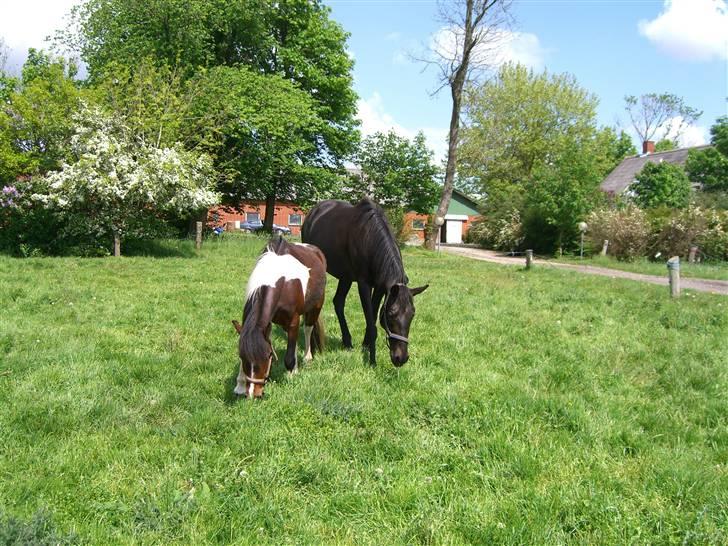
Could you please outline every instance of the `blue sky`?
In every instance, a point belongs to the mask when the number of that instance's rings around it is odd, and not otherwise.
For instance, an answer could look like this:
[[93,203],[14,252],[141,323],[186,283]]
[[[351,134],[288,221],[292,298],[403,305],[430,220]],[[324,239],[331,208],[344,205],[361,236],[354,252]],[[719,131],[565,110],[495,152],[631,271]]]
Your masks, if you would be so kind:
[[[728,9],[724,0],[514,0],[512,10],[515,20],[503,56],[523,62],[536,70],[573,74],[580,85],[599,97],[598,122],[603,125],[629,127],[622,97],[653,92],[668,92],[683,97],[688,105],[704,111],[696,126],[687,131],[683,143],[687,145],[701,144],[709,138],[708,129],[718,116],[728,114]],[[444,155],[450,112],[450,98],[447,88],[434,97],[429,94],[437,88],[437,73],[409,60],[408,55],[422,53],[442,26],[436,19],[436,1],[413,0],[323,0],[332,8],[332,15],[350,34],[349,49],[356,62],[354,73],[356,90],[360,96],[359,111],[364,133],[392,128],[409,138],[422,129],[439,158]],[[21,65],[28,47],[45,47],[44,37],[64,26],[63,18],[76,0],[0,0],[0,36],[10,50],[8,65],[11,70]]]
[[[513,3],[513,40],[505,55],[529,65],[536,70],[573,74],[580,85],[599,97],[598,122],[604,125],[629,127],[629,120],[624,110],[624,96],[665,91],[683,97],[687,104],[705,112],[696,125],[685,133],[684,145],[700,144],[709,139],[708,129],[718,116],[728,114],[728,42],[728,14],[724,0],[629,1],[549,0],[520,0]],[[408,60],[407,54],[421,52],[441,26],[436,20],[437,4],[431,1],[327,0],[333,16],[351,35],[349,43],[355,62],[355,87],[361,98],[360,111],[365,132],[392,126],[402,133],[410,135],[421,129],[425,132],[432,147],[444,154],[444,139],[450,116],[450,98],[447,88],[434,98],[429,95],[438,86],[435,70],[422,71],[422,65]]]

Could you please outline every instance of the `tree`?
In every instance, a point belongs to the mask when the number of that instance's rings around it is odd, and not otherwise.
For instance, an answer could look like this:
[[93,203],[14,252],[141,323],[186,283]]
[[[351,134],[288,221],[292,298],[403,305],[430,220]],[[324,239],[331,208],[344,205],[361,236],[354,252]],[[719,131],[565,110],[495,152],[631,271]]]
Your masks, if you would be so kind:
[[655,153],[670,151],[679,148],[679,144],[676,140],[668,138],[664,138],[660,140],[655,144]]
[[700,150],[690,150],[685,168],[691,182],[700,185],[703,190],[709,192],[728,191],[728,116],[721,116],[711,128],[711,143],[713,147]]
[[122,239],[130,235],[142,236],[148,233],[149,223],[166,212],[178,215],[192,214],[218,202],[218,197],[211,189],[214,184],[211,161],[205,156],[174,148],[157,148],[135,138],[122,123],[95,110],[84,109],[78,117],[71,147],[78,160],[63,165],[62,170],[49,173],[45,179],[47,190],[32,197],[62,215],[74,219],[69,225],[92,232],[99,237],[113,237],[115,257],[120,255]]
[[334,180],[325,160],[320,157],[315,141],[326,122],[318,116],[318,109],[308,94],[280,76],[260,74],[245,68],[216,67],[191,81],[191,85],[202,89],[192,111],[193,122],[188,129],[200,139],[199,148],[206,151],[215,158],[216,166],[224,177],[220,187],[226,202],[237,204],[242,199],[260,199],[266,201],[266,226],[272,226],[275,201],[283,199],[295,201],[303,205],[314,202],[328,191]]
[[349,197],[355,200],[367,195],[385,208],[392,207],[414,211],[425,214],[431,214],[439,196],[440,188],[435,179],[440,170],[432,163],[433,153],[427,148],[424,135],[419,132],[411,142],[406,138],[398,136],[393,130],[385,134],[379,132],[365,139],[361,144],[357,159],[363,174],[353,180]]
[[690,181],[684,171],[678,166],[666,162],[658,163],[648,162],[637,176],[635,182],[628,188],[634,195],[635,203],[644,208],[652,208],[663,206],[674,208],[685,208],[689,203],[691,188]]
[[72,26],[58,38],[61,43],[79,52],[89,68],[90,79],[95,80],[112,62],[133,68],[150,56],[159,64],[169,66],[185,80],[194,77],[201,68],[247,66],[256,72],[277,75],[293,82],[313,99],[318,115],[327,122],[313,141],[319,149],[319,155],[335,164],[354,149],[357,139],[355,114],[357,97],[352,87],[352,60],[346,52],[347,35],[338,23],[330,19],[330,9],[317,0],[285,0],[278,2],[251,0],[91,0],[74,9]]
[[468,122],[461,132],[461,171],[475,191],[486,196],[484,216],[496,225],[517,209],[524,222],[526,241],[539,250],[549,251],[569,244],[579,222],[598,199],[598,184],[626,155],[635,151],[626,133],[618,134],[611,128],[598,129],[596,125],[597,98],[579,86],[574,77],[568,74],[535,73],[520,65],[507,64],[501,67],[496,77],[480,85],[468,89],[464,103]]
[[73,131],[73,115],[78,111],[82,94],[73,78],[75,74],[75,66],[61,58],[52,57],[44,52],[31,48],[20,79],[5,75],[0,80],[0,112],[0,182],[11,182],[21,175],[42,174],[58,167],[61,161],[68,157],[68,144]]
[[684,130],[701,116],[702,112],[685,104],[683,99],[675,95],[667,93],[660,94],[650,93],[638,97],[629,95],[625,97],[625,109],[629,115],[632,125],[642,142],[653,140],[659,130],[663,139],[667,138],[677,141]]
[[[444,32],[446,37],[440,40],[433,52],[437,58],[433,61],[440,69],[440,89],[446,86],[450,89],[452,105],[448,139],[448,151],[444,182],[439,204],[436,210],[436,217],[444,217],[448,209],[454,187],[457,164],[457,149],[459,140],[460,118],[463,90],[467,81],[486,66],[490,51],[502,37],[498,33],[499,29],[508,19],[509,0],[458,0],[440,4],[440,18],[445,25]],[[435,248],[436,230],[427,233],[426,246],[431,249]]]

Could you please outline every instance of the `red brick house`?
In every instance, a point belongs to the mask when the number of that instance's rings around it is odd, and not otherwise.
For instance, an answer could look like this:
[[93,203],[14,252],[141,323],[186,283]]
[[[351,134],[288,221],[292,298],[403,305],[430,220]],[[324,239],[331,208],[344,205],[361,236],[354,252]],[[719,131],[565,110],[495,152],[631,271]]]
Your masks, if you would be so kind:
[[[207,222],[209,227],[224,226],[229,232],[240,228],[240,223],[247,221],[251,222],[264,221],[266,210],[265,201],[246,201],[236,207],[230,206],[220,206],[214,207],[208,211]],[[273,223],[290,229],[292,235],[300,235],[300,230],[305,217],[303,210],[295,204],[286,202],[276,202]]]

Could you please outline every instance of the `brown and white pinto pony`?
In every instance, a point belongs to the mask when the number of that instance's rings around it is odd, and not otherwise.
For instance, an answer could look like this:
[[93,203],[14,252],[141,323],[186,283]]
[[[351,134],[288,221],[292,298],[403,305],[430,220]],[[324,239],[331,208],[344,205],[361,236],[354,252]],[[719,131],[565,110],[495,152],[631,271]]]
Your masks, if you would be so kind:
[[287,333],[288,341],[284,362],[287,370],[293,374],[297,369],[297,356],[296,352],[300,321],[302,314],[304,318],[305,348],[305,360],[312,360],[312,336],[315,349],[319,352],[324,347],[324,329],[319,317],[324,301],[326,278],[326,260],[321,251],[313,245],[288,243],[280,236],[269,241],[258,260],[248,282],[242,324],[232,321],[239,335],[239,348],[240,368],[234,393],[251,398],[260,398],[270,373],[273,356],[277,357],[270,338],[272,323],[282,326]]

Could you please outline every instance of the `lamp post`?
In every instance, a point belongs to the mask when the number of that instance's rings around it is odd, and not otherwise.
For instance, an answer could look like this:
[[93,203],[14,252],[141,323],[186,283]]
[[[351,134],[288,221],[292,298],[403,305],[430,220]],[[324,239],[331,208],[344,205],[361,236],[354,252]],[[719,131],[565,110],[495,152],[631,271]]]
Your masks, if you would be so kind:
[[583,222],[579,222],[578,227],[581,233],[580,252],[580,259],[583,259],[583,251],[584,233],[587,231],[588,227],[587,223],[582,221]]
[[437,250],[439,253],[440,249],[440,240],[441,228],[445,221],[444,217],[440,216],[436,216],[434,220],[434,225],[437,226],[437,241],[436,239],[437,246]]

